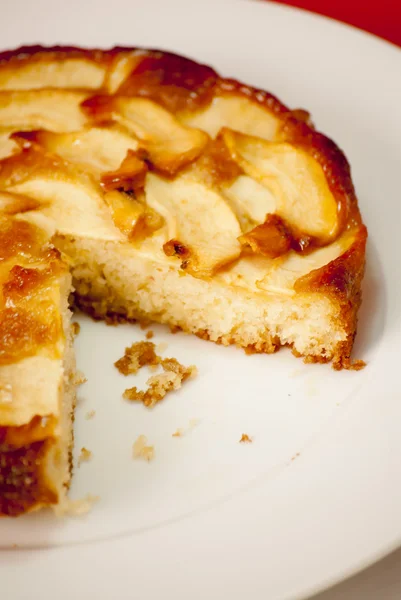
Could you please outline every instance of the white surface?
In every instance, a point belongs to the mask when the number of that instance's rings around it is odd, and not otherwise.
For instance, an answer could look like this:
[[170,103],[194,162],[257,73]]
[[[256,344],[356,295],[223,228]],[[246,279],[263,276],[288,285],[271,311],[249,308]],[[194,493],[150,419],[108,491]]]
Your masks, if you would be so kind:
[[[387,553],[401,542],[401,460],[399,359],[400,355],[400,223],[401,53],[389,45],[334,22],[274,5],[234,2],[134,2],[130,0],[98,1],[95,6],[74,0],[57,5],[53,0],[29,3],[19,0],[10,5],[0,24],[1,43],[4,48],[27,43],[74,43],[84,45],[145,45],[178,51],[215,66],[220,72],[272,91],[291,107],[308,107],[318,127],[337,141],[349,157],[363,215],[370,231],[368,261],[356,354],[370,363],[364,371],[335,373],[327,366],[305,366],[285,351],[272,356],[247,356],[233,348],[225,349],[197,339],[155,328],[157,342],[167,341],[166,356],[175,356],[186,364],[197,363],[200,376],[151,411],[120,399],[123,388],[143,382],[145,375],[123,379],[111,365],[129,343],[145,336],[136,326],[111,328],[82,319],[82,330],[76,344],[79,365],[90,379],[79,394],[84,398],[77,411],[76,448],[84,445],[95,453],[93,460],[77,469],[72,488],[73,498],[90,492],[102,498],[87,518],[58,522],[46,513],[0,524],[0,578],[10,600],[32,597],[44,600],[95,597],[101,600],[112,598],[238,599],[246,597],[264,600],[302,598],[358,570]],[[139,434],[146,434],[157,452],[153,463],[131,460],[132,443]],[[200,421],[182,440],[171,434],[194,418]],[[251,446],[237,443],[243,431],[255,438]],[[97,416],[88,422],[83,416],[94,407]]]

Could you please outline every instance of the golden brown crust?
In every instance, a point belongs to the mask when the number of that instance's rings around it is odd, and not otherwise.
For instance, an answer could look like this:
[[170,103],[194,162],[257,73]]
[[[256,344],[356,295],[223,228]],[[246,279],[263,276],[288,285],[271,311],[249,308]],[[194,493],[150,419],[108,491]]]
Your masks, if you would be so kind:
[[0,218],[0,312],[1,326],[0,349],[0,365],[8,364],[37,353],[40,348],[48,354],[55,355],[57,351],[56,343],[62,333],[62,326],[52,299],[46,298],[54,280],[64,268],[60,260],[58,251],[48,244],[41,231],[27,222]]
[[[365,253],[367,238],[367,230],[365,226],[361,225],[356,233],[355,240],[346,252],[320,269],[315,270],[298,280],[295,285],[295,290],[301,292],[312,292],[323,293],[330,298],[339,308],[339,318],[348,337],[337,346],[336,353],[332,360],[334,369],[338,370],[343,368],[352,369],[353,364],[350,358],[357,327],[357,316],[361,301],[361,285],[364,273],[365,263]],[[317,356],[314,362],[318,362]]]
[[0,515],[17,516],[27,511],[37,505],[57,503],[57,495],[54,491],[50,490],[43,471],[43,460],[50,448],[53,440],[43,440],[19,447],[15,447],[0,443]]

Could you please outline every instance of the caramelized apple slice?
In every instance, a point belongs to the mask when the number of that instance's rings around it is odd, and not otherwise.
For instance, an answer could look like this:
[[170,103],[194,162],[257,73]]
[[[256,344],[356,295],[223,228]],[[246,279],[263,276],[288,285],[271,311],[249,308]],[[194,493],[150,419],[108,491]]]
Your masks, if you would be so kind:
[[112,97],[100,97],[89,98],[83,105],[87,113],[98,122],[102,122],[113,119],[121,124],[139,140],[139,146],[148,152],[150,161],[156,169],[165,174],[173,175],[184,166],[190,163],[200,155],[208,140],[208,135],[198,130],[185,127],[173,116],[166,110],[152,101],[144,98]]
[[66,160],[72,162],[99,177],[102,172],[117,170],[125,158],[129,150],[135,150],[138,144],[136,139],[116,126],[108,128],[96,127],[87,127],[79,131],[71,133],[56,133],[48,131],[39,131],[26,134],[19,132],[13,135],[14,139],[25,138],[40,145],[47,150],[60,156]]
[[345,253],[352,246],[357,236],[357,230],[345,232],[334,242],[330,245],[313,251],[307,255],[301,255],[293,251],[277,258],[270,258],[258,254],[241,256],[240,260],[230,265],[215,276],[217,280],[222,280],[225,284],[238,286],[243,288],[270,294],[283,294],[289,296],[294,295],[297,282],[309,273],[326,265]]
[[180,114],[179,118],[182,123],[191,127],[195,127],[208,133],[211,137],[215,137],[222,127],[226,127],[249,135],[253,135],[268,140],[275,140],[280,124],[280,122],[274,114],[245,97],[233,95],[220,95],[215,97],[207,107],[197,112],[189,112]]
[[104,87],[109,94],[115,94],[117,91],[123,83],[129,76],[135,68],[143,59],[143,55],[134,50],[133,52],[119,53],[113,58],[106,75],[104,83]]
[[320,268],[334,260],[347,251],[355,239],[355,231],[346,231],[335,241],[326,247],[315,250],[307,255],[301,255],[291,251],[283,258],[276,259],[270,271],[261,279],[257,283],[257,287],[262,290],[274,293],[294,294],[294,286],[297,280],[312,271]]
[[54,59],[54,56],[42,56],[30,57],[26,60],[11,61],[0,66],[0,90],[23,90],[44,88],[48,87],[54,88],[97,89],[102,86],[106,68],[105,63],[98,62],[85,57],[75,58]]
[[278,215],[268,214],[264,222],[238,238],[240,242],[244,247],[250,247],[255,254],[260,254],[272,258],[276,258],[285,254],[291,249],[292,243],[292,234],[282,219]]
[[316,238],[322,245],[337,237],[339,225],[337,211],[337,204],[331,192],[322,168],[319,163],[304,150],[287,143],[270,143],[255,137],[248,136],[225,129],[222,133],[225,142],[232,155],[247,175],[264,185],[274,196],[276,203],[276,212],[298,230]]
[[145,211],[144,205],[123,193],[115,191],[110,191],[105,194],[105,200],[111,209],[114,222],[120,230],[128,237],[132,236],[135,228]]
[[[166,255],[170,256],[174,253],[179,258],[186,254],[181,266],[194,276],[203,277],[211,276],[223,265],[235,260],[240,255],[240,245],[237,239],[241,232],[238,221],[230,208],[221,195],[211,188],[187,174],[179,176],[172,180],[167,180],[152,174],[148,174],[145,189],[147,202],[151,207],[154,202],[164,205],[165,209],[171,216],[176,225],[175,234],[164,247]],[[179,247],[185,251],[174,250]]]
[[58,132],[67,132],[79,130],[84,126],[87,119],[84,113],[79,106],[88,95],[84,92],[49,89],[42,90],[16,91],[8,91],[0,92],[0,127],[5,127],[16,130],[21,129],[27,130],[42,129]]
[[36,147],[31,147],[0,162],[0,189],[13,193],[21,194],[46,204],[40,211],[53,220],[59,233],[75,235],[84,235],[90,238],[97,238],[113,240],[124,239],[121,233],[114,224],[99,187],[95,185],[89,177],[83,175],[56,156],[51,155]]
[[145,182],[145,179],[148,168],[146,163],[132,150],[128,150],[127,154],[118,169],[102,174],[101,183],[104,189],[111,190],[113,189],[122,190],[129,192],[137,192],[143,190]]
[[29,197],[14,193],[0,191],[0,214],[13,215],[20,213],[24,213],[28,211],[32,211],[37,209],[41,207],[42,203],[39,201]]
[[221,189],[224,195],[230,202],[234,209],[241,224],[242,231],[246,232],[256,225],[264,222],[266,214],[274,213],[277,207],[275,199],[273,195],[267,188],[257,181],[246,175],[239,175],[232,183],[222,185]]

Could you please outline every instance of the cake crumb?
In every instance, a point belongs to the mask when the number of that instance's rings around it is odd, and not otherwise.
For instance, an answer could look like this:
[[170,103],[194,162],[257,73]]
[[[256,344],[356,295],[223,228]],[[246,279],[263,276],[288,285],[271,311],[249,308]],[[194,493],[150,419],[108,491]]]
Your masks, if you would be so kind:
[[162,353],[167,349],[168,345],[168,344],[164,342],[160,342],[156,347],[157,352]]
[[154,456],[154,446],[147,445],[147,437],[144,435],[139,435],[137,439],[133,445],[133,459],[143,459],[149,461],[153,460]]
[[124,391],[123,397],[128,400],[133,401],[141,401],[146,407],[151,408],[160,401],[171,391],[179,389],[184,381],[197,375],[197,370],[195,366],[186,367],[178,362],[176,358],[171,358],[161,359],[158,357],[164,373],[152,376],[146,382],[148,388],[144,391],[139,390],[135,387],[129,388]]
[[333,361],[332,366],[333,370],[343,370],[341,369],[357,371],[364,369],[368,365],[365,361],[357,359],[353,360],[350,358],[347,358],[336,361]]
[[172,437],[182,437],[187,433],[188,433],[199,424],[199,419],[190,419],[189,424],[187,428],[178,428],[172,435]]
[[158,365],[161,359],[156,355],[154,343],[147,341],[141,341],[132,344],[131,346],[126,348],[124,356],[115,362],[114,364],[120,373],[126,376],[130,374],[134,374],[138,372],[141,367],[148,365]]
[[145,336],[147,340],[149,340],[153,338],[154,336],[154,332],[152,330],[148,330],[150,331],[147,331],[146,336]]
[[348,366],[348,370],[353,370],[358,371],[364,369],[367,365],[367,363],[365,361],[361,360],[355,360],[353,361],[354,362],[350,361],[350,365]]
[[77,385],[81,385],[87,382],[87,379],[83,372],[79,370],[77,370],[75,374],[74,383]]
[[252,443],[253,440],[252,439],[248,434],[244,433],[243,433],[240,440],[238,441],[241,443]]
[[74,321],[74,322],[71,323],[71,327],[73,336],[75,337],[80,333],[81,327],[79,323]]
[[85,416],[85,419],[88,420],[92,419],[96,415],[96,411],[95,410],[91,410],[87,412]]
[[293,461],[300,456],[300,452],[297,452],[291,459],[291,461]]
[[93,454],[91,451],[84,447],[82,447],[81,450],[80,454],[78,458],[78,467],[84,462],[89,462],[92,458]]
[[94,504],[99,501],[100,497],[89,494],[87,494],[83,499],[72,500],[66,497],[60,504],[54,506],[53,510],[57,517],[59,517],[67,515],[76,517],[84,515],[88,513],[92,509]]

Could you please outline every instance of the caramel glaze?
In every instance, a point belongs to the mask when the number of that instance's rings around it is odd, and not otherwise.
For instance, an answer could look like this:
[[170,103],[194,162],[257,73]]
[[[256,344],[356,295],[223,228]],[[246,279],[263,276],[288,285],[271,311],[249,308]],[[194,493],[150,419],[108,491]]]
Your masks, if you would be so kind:
[[195,110],[210,102],[213,96],[213,89],[217,79],[217,75],[214,70],[209,67],[194,62],[190,60],[173,54],[156,51],[151,51],[146,53],[145,57],[135,68],[131,74],[120,87],[117,93],[127,95],[142,96],[156,101],[170,111],[175,113],[181,110]]
[[[37,60],[49,61],[83,57],[108,66],[119,54],[132,53],[143,59],[135,62],[134,69],[121,85],[117,93],[127,95],[132,94],[153,99],[174,113],[179,119],[180,112],[200,110],[208,106],[215,96],[241,95],[269,111],[281,122],[278,140],[286,141],[300,147],[318,161],[324,172],[331,190],[337,202],[339,221],[338,235],[346,229],[358,229],[357,239],[348,251],[340,269],[336,261],[312,273],[298,283],[298,289],[329,292],[340,301],[344,301],[344,290],[352,289],[357,285],[364,262],[364,250],[367,234],[366,229],[362,225],[349,165],[343,153],[334,142],[314,129],[308,113],[302,110],[292,111],[270,93],[243,84],[233,79],[222,78],[211,68],[183,57],[157,50],[120,47],[105,50],[58,46],[47,48],[39,46],[26,46],[15,50],[0,53],[0,64]],[[230,179],[232,166],[225,159],[220,163],[212,157],[224,156],[224,150],[218,145],[212,146],[198,160],[214,161],[214,176],[218,179]],[[299,241],[298,248],[292,244],[293,248],[299,251],[308,251],[319,244],[317,240],[303,238],[302,232],[297,234]],[[105,110],[108,102],[105,98],[102,110],[102,119],[110,117]],[[91,106],[94,113],[100,110],[99,101]],[[91,102],[86,101],[88,109]]]
[[291,248],[293,240],[291,233],[287,225],[282,218],[274,214],[267,214],[264,223],[257,226],[239,238],[240,243],[246,247],[250,247],[254,252],[270,258],[276,258],[288,252]]
[[50,292],[56,276],[60,274],[63,268],[59,259],[59,253],[45,241],[43,232],[29,223],[8,218],[0,221],[0,319],[1,326],[0,349],[0,365],[9,364],[38,353],[38,348],[52,356],[57,356],[57,342],[62,334],[62,326],[57,308],[52,300]]
[[107,191],[114,190],[118,190],[136,193],[143,190],[145,185],[145,180],[148,168],[144,159],[145,157],[143,153],[130,150],[128,150],[127,154],[120,166],[116,171],[108,172],[104,173],[101,178],[101,186]]
[[[26,61],[37,60],[52,61],[83,57],[109,65],[116,56],[125,53],[135,53],[142,58],[118,89],[117,94],[147,97],[161,104],[179,117],[181,111],[195,111],[206,107],[217,95],[242,95],[274,114],[282,123],[280,139],[301,147],[320,163],[322,167],[331,190],[337,202],[341,231],[352,221],[352,225],[361,223],[348,162],[339,147],[328,138],[315,130],[307,112],[302,110],[292,111],[273,95],[268,92],[245,85],[233,79],[222,78],[211,68],[181,56],[157,50],[121,47],[115,47],[109,50],[87,49],[65,46],[46,47],[38,46],[24,46],[15,50],[0,53],[0,66],[5,63],[20,63]],[[94,114],[98,113],[103,121],[113,118],[111,113],[107,114],[106,107],[110,106],[110,100],[103,96],[93,101],[87,100],[83,105]]]

